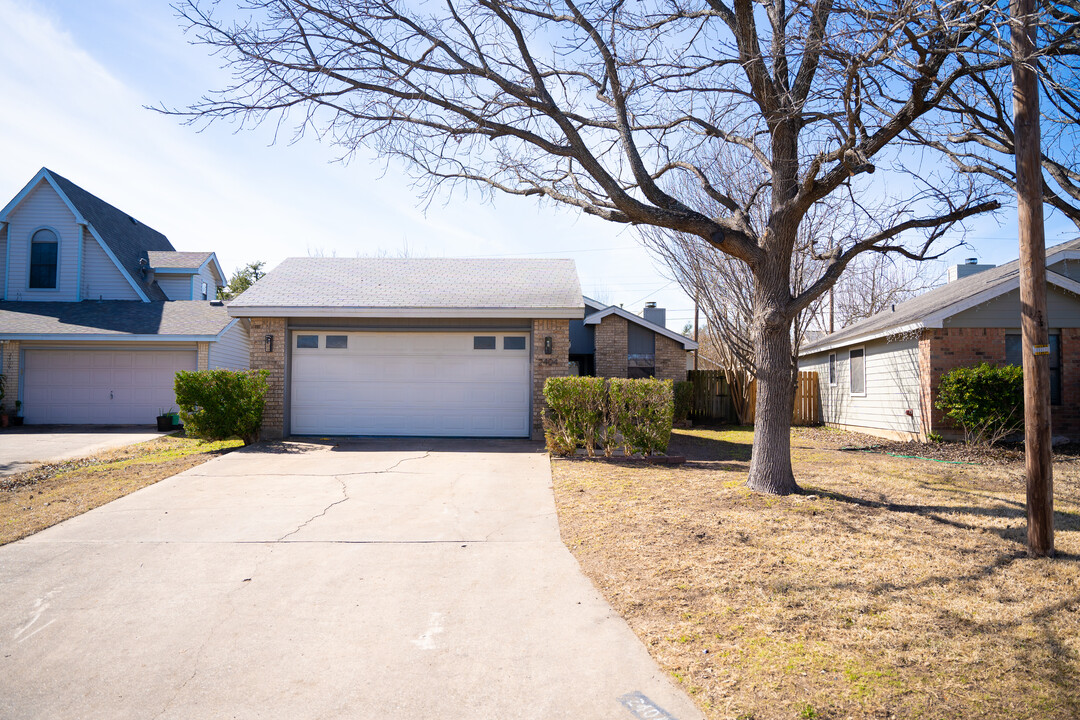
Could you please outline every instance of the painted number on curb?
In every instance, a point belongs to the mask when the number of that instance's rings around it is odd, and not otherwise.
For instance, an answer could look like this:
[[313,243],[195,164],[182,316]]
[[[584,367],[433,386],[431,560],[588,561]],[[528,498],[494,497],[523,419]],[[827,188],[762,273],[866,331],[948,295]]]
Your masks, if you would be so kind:
[[664,710],[653,703],[650,699],[640,692],[634,692],[623,695],[618,698],[619,702],[625,706],[634,716],[640,720],[677,720]]

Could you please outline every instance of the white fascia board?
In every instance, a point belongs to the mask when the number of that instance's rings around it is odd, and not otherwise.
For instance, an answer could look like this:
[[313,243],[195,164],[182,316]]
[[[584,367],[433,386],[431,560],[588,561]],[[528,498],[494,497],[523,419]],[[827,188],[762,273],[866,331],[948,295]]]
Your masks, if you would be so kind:
[[0,340],[84,342],[213,342],[219,339],[219,335],[137,335],[103,334],[61,333],[38,333],[34,334],[4,333],[0,335]]
[[799,354],[800,358],[855,345],[861,345],[867,342],[884,338],[894,335],[920,330],[930,326],[920,321],[901,326],[895,326],[884,329],[847,338],[841,339],[837,341],[802,349]]
[[398,308],[368,307],[282,306],[265,306],[228,304],[226,308],[230,317],[344,317],[367,318],[503,318],[526,319],[582,319],[584,310],[580,307],[560,308],[451,308],[402,307]]
[[208,265],[212,263],[213,268],[222,286],[226,285],[226,280],[224,272],[219,262],[216,257],[216,253],[211,252],[207,260],[202,263],[200,270]]
[[698,350],[698,343],[680,334],[651,322],[622,308],[615,306],[609,306],[604,309],[586,316],[583,321],[587,325],[598,325],[604,317],[615,314],[648,329],[681,343],[686,350]]
[[[1060,288],[1077,295],[1080,295],[1080,283],[1053,271],[1047,270],[1047,282]],[[1080,253],[1076,256],[1080,259]]]

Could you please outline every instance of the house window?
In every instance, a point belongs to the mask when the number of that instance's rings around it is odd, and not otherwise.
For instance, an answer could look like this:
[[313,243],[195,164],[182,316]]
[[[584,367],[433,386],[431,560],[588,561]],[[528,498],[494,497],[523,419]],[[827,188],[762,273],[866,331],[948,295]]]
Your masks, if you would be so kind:
[[526,339],[523,337],[506,336],[503,341],[503,350],[526,350]]
[[344,335],[327,335],[325,345],[326,349],[347,349],[348,336]]
[[836,353],[830,353],[828,357],[828,379],[829,385],[837,385],[836,368]]
[[849,350],[850,393],[853,395],[865,395],[866,391],[865,384],[865,367],[864,348]]
[[644,378],[655,377],[655,333],[652,331],[632,323],[628,325],[628,355],[627,378]]
[[206,282],[202,282],[201,289],[202,299],[207,301],[208,297],[207,293],[208,287]]
[[[1062,405],[1061,351],[1059,334],[1049,334],[1049,340],[1050,392],[1052,405]],[[1005,338],[1006,354],[1005,363],[1022,367],[1022,334],[1007,334]]]
[[496,349],[496,336],[474,336],[474,350],[492,350]]
[[318,340],[318,335],[298,335],[296,348],[313,349],[319,347]]
[[51,229],[39,229],[32,235],[31,242],[29,288],[40,289],[55,289],[57,285],[58,237]]

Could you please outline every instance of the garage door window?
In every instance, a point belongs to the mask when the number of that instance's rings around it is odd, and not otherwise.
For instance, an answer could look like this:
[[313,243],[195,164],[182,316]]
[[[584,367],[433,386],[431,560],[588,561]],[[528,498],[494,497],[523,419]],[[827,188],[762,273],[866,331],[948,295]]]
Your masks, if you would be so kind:
[[526,342],[524,337],[504,337],[503,344],[503,350],[526,350]]
[[310,349],[319,347],[317,335],[298,335],[296,348],[303,348]]
[[325,347],[328,349],[347,349],[348,336],[342,335],[327,335]]
[[496,336],[474,336],[473,341],[473,350],[496,350]]

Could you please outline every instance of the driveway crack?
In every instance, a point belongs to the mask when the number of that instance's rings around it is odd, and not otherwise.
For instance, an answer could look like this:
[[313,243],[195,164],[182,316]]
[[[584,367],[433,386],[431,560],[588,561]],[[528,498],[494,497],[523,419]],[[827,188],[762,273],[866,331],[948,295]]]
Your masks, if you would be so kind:
[[349,499],[347,486],[345,481],[339,476],[333,476],[341,485],[342,497],[326,506],[321,512],[309,518],[294,529],[280,538],[275,542],[281,542],[303,529],[312,522],[321,517],[325,516],[328,511],[335,506],[345,502]]

